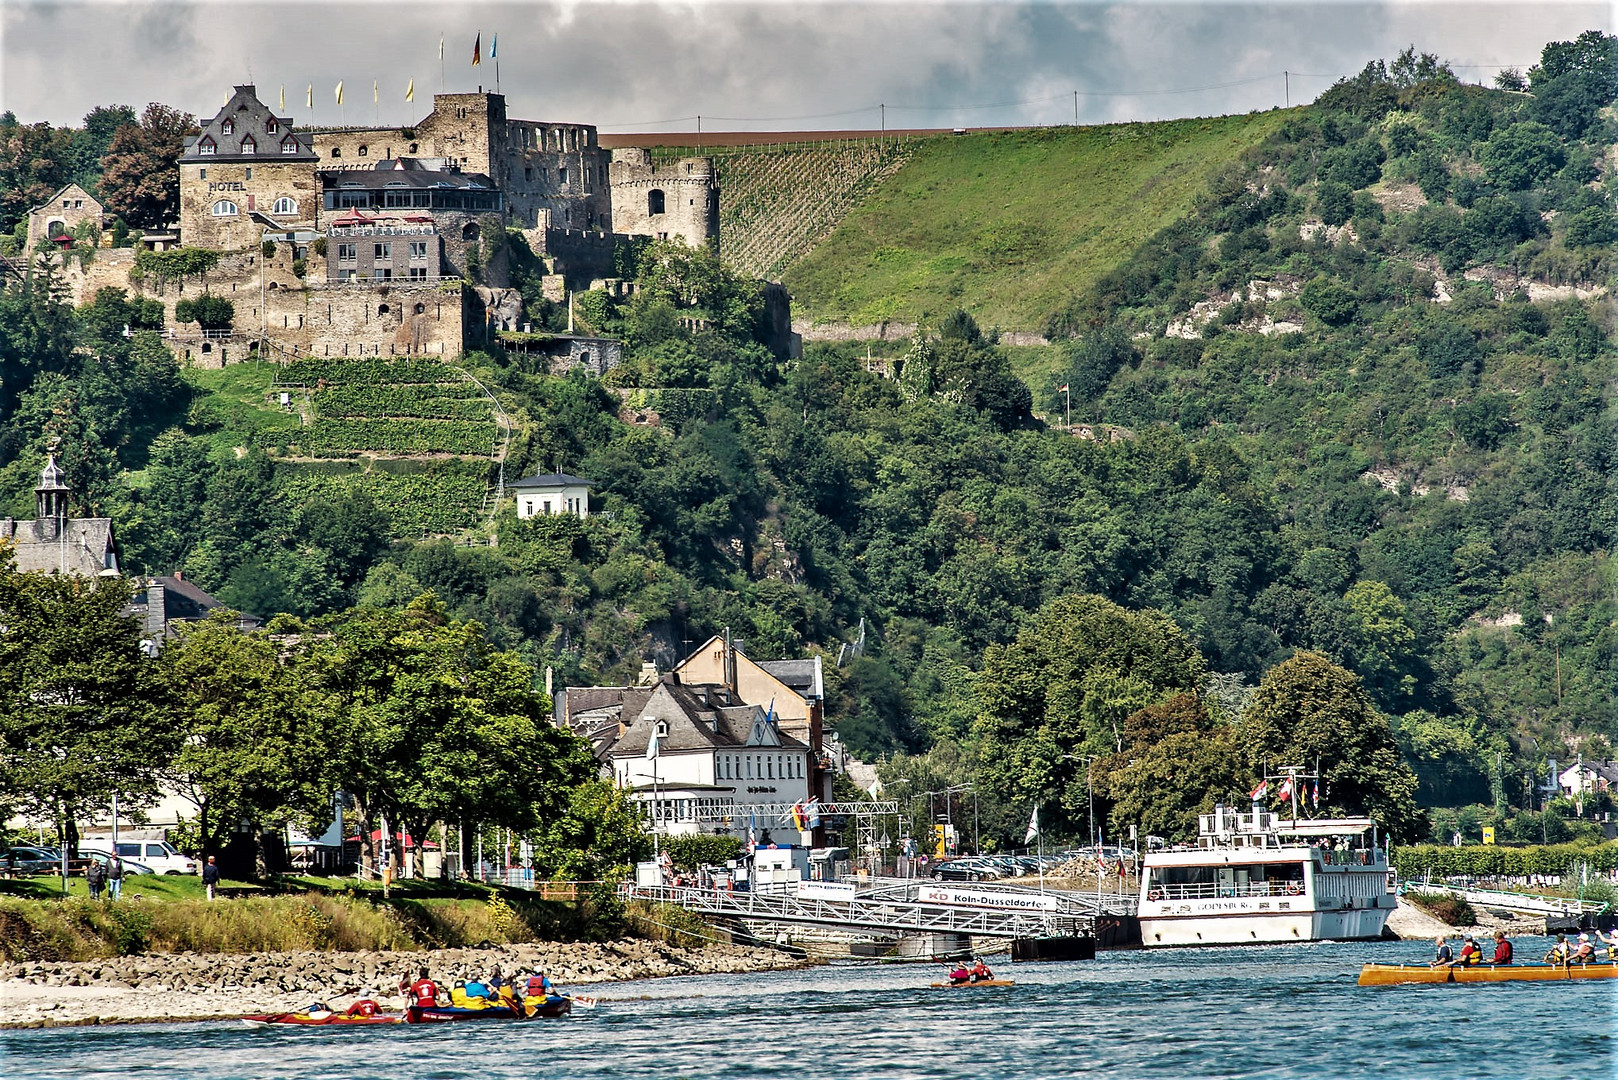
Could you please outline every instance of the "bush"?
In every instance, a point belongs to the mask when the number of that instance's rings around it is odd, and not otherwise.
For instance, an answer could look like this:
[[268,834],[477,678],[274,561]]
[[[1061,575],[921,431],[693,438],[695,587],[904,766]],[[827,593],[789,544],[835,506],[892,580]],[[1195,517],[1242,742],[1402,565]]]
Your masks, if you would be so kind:
[[1476,152],[1490,179],[1512,190],[1526,189],[1554,174],[1565,163],[1565,152],[1561,140],[1553,130],[1540,123],[1524,121],[1496,131]]
[[1329,326],[1344,326],[1353,319],[1358,309],[1358,301],[1353,291],[1340,282],[1324,276],[1318,276],[1305,285],[1299,296],[1300,302],[1307,312]]
[[1451,926],[1473,926],[1477,924],[1477,915],[1475,909],[1466,901],[1452,894],[1412,891],[1405,894],[1406,899],[1439,920]]
[[739,838],[730,836],[694,834],[668,837],[663,843],[663,850],[668,853],[674,866],[682,870],[694,871],[702,865],[719,865],[740,856],[742,844]]

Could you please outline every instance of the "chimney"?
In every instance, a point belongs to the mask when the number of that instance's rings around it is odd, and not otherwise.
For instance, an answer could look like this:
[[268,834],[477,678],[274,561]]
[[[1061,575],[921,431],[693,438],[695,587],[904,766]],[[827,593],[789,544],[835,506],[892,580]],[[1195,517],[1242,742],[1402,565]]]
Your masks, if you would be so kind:
[[156,578],[151,578],[146,589],[147,604],[145,618],[145,631],[148,637],[155,642],[161,642],[166,624],[165,586]]

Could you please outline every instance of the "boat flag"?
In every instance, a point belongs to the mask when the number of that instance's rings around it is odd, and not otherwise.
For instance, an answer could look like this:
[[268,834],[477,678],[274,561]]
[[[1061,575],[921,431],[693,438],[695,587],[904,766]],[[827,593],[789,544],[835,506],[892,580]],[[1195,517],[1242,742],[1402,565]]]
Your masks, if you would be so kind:
[[1277,793],[1277,797],[1284,801],[1292,799],[1294,791],[1294,778],[1289,775],[1282,783]]
[[1037,805],[1033,811],[1030,820],[1025,838],[1025,845],[1032,842],[1039,833],[1039,825],[1037,815]]
[[1255,802],[1262,800],[1268,792],[1269,786],[1269,782],[1267,778],[1258,784],[1251,792],[1251,799]]
[[413,101],[414,97],[414,85],[413,78],[411,78],[408,83],[405,98],[407,102]]
[[481,32],[478,32],[475,40],[474,49],[471,62],[473,66],[480,66],[481,62]]

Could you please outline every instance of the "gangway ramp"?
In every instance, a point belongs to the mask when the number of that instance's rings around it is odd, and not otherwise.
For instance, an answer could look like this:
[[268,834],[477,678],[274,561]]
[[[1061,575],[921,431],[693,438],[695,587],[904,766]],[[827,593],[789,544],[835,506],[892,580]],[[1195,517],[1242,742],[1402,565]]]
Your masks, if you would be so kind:
[[876,885],[845,900],[798,894],[795,890],[735,891],[677,886],[646,886],[627,883],[621,887],[623,897],[671,904],[703,917],[814,926],[851,932],[906,935],[953,934],[1014,939],[1091,936],[1096,912],[1073,895],[1009,886],[976,885],[968,887],[928,880]]

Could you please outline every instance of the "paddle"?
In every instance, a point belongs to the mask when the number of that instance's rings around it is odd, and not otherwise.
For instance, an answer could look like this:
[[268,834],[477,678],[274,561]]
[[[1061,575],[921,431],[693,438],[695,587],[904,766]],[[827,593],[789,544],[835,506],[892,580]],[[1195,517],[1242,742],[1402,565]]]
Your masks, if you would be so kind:
[[588,1009],[592,1009],[596,1008],[598,1003],[596,998],[592,996],[574,994],[570,995],[562,995],[570,1000],[576,1006]]

